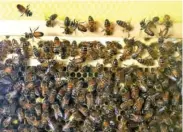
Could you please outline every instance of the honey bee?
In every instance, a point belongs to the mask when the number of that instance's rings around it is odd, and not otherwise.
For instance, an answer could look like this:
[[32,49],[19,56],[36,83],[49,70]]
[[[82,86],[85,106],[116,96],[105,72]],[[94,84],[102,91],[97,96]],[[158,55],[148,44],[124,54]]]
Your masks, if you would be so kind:
[[75,64],[79,64],[85,62],[86,58],[82,57],[80,57],[76,59],[75,58],[72,60],[70,61],[73,62]]
[[63,96],[62,107],[63,109],[67,108],[68,104],[69,105],[71,97],[69,93],[65,93],[64,98]]
[[154,65],[154,60],[150,58],[142,59],[143,58],[138,58],[137,61],[142,64],[147,66],[151,66]]
[[61,52],[60,56],[61,54],[61,59],[66,59],[66,58],[68,54],[68,49],[66,45],[62,45],[60,49],[60,54]]
[[92,60],[94,60],[98,59],[98,52],[95,52],[97,51],[93,48],[92,47],[88,48],[88,53]]
[[55,23],[54,24],[55,19],[59,16],[56,14],[52,14],[48,19],[46,22],[46,26],[49,27],[54,27]]
[[33,46],[33,52],[36,58],[37,56],[39,58],[41,54],[40,51],[35,47],[37,46]]
[[41,116],[42,111],[41,110],[41,103],[40,105],[39,103],[35,105],[35,109],[37,116]]
[[104,28],[102,31],[102,32],[105,31],[104,35],[112,35],[113,31],[113,28],[110,21],[107,19],[106,19],[104,23],[105,30]]
[[96,26],[96,20],[95,22],[92,16],[89,16],[88,19],[88,23],[87,28],[88,28],[90,32],[95,32],[97,27]]
[[9,126],[12,120],[12,119],[11,115],[10,117],[5,118],[2,123],[3,127],[5,127],[5,128]]
[[64,28],[64,32],[63,33],[67,34],[71,34],[72,32],[72,31],[69,26],[70,26],[71,22],[70,18],[69,17],[65,17],[64,24],[65,27],[60,27],[63,28]]
[[54,111],[55,118],[57,121],[60,116],[62,119],[63,115],[60,109],[58,104],[56,103],[55,103],[51,105],[51,107]]
[[74,19],[73,22],[72,20],[70,26],[74,28],[74,31],[77,29],[82,32],[87,32],[87,27],[86,27]]
[[117,25],[118,25],[123,28],[127,31],[128,31],[128,32],[132,30],[133,28],[130,24],[126,22],[121,20],[118,20],[116,21]]
[[24,14],[28,17],[32,16],[33,13],[29,10],[29,6],[31,5],[27,5],[26,9],[23,5],[18,4],[17,7],[20,13],[22,13],[21,17],[22,16],[24,15]]
[[134,105],[134,101],[131,99],[128,100],[124,102],[120,105],[121,110],[124,111],[128,109]]
[[18,120],[21,122],[23,122],[24,118],[24,113],[22,108],[18,108],[17,110]]
[[89,112],[87,108],[83,106],[80,105],[78,109],[86,118],[89,114]]
[[50,103],[54,103],[55,101],[56,96],[57,92],[56,89],[52,89],[49,96],[49,99],[48,99]]
[[34,31],[33,33],[31,27],[30,29],[31,33],[25,33],[25,37],[26,39],[30,39],[30,38],[34,39],[35,36],[35,38],[39,38],[45,35],[44,34],[43,32],[36,32],[39,28],[38,26]]
[[141,30],[144,30],[145,33],[150,36],[154,36],[154,32],[151,30],[152,24],[154,27],[154,23],[151,21],[150,20],[147,24],[145,21],[145,19],[140,22]]
[[151,105],[151,100],[148,96],[144,103],[143,109],[144,111],[148,111],[150,109]]
[[128,88],[125,88],[121,90],[122,101],[126,101],[130,99],[130,92]]
[[86,96],[86,100],[88,109],[92,108],[94,104],[94,98],[92,93],[87,93]]
[[152,118],[153,114],[154,113],[152,108],[149,109],[149,110],[145,112],[144,116],[144,120],[148,120]]
[[144,99],[140,97],[135,101],[133,108],[136,112],[140,112],[144,103]]
[[130,120],[134,121],[135,122],[139,122],[139,123],[144,121],[144,120],[143,116],[139,115],[131,114],[130,116]]
[[178,91],[174,91],[176,92],[173,92],[173,95],[172,102],[171,102],[173,106],[175,106],[179,104],[180,102],[181,95],[180,94]]
[[158,54],[153,45],[151,45],[146,48],[149,54],[153,59],[157,59],[158,58]]
[[47,97],[49,91],[48,87],[46,83],[42,82],[41,85],[41,92],[43,97]]
[[78,53],[77,47],[78,49],[77,42],[75,41],[73,41],[71,45],[70,55],[71,57],[75,57],[79,54]]
[[139,91],[140,93],[138,86],[134,85],[133,84],[130,88],[131,92],[131,96],[133,99],[137,99],[139,96]]

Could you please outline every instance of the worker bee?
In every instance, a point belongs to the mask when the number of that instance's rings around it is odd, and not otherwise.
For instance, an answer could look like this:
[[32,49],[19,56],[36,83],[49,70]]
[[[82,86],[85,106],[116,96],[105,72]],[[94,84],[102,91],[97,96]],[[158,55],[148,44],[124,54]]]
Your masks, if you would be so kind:
[[158,53],[155,49],[153,45],[151,45],[146,48],[149,54],[153,59],[157,59],[158,57]]
[[128,109],[134,105],[134,101],[131,99],[128,100],[124,102],[120,105],[121,110],[124,111]]
[[49,96],[49,99],[48,99],[50,103],[54,103],[55,101],[56,96],[57,92],[56,89],[52,89]]
[[68,55],[68,49],[66,45],[61,45],[60,51],[61,59],[66,59],[67,55]]
[[137,99],[139,96],[139,91],[140,93],[138,86],[134,85],[133,84],[130,88],[131,92],[131,96],[133,99]]
[[64,98],[63,96],[62,107],[63,109],[67,108],[70,102],[71,96],[69,93],[65,93]]
[[69,17],[65,17],[64,24],[65,27],[60,27],[63,28],[64,28],[64,32],[63,33],[67,34],[71,34],[72,32],[72,30],[70,28],[71,21]]
[[49,27],[54,27],[55,23],[54,24],[55,19],[59,16],[56,14],[52,14],[48,19],[46,22],[46,26]]
[[55,103],[51,105],[51,107],[54,111],[55,118],[57,121],[60,116],[62,119],[63,115],[58,104],[56,103]]
[[154,60],[150,58],[142,59],[143,58],[138,58],[137,61],[142,64],[147,66],[151,66],[154,65]]
[[33,46],[33,52],[36,58],[37,56],[39,58],[41,54],[39,50],[38,50],[36,46]]
[[73,41],[71,45],[70,54],[71,57],[74,57],[78,55],[78,49],[77,51],[78,46],[77,48],[77,42],[75,41]]
[[35,109],[37,116],[41,116],[41,111],[42,113],[41,108],[41,103],[40,105],[39,103],[35,105]]
[[18,108],[17,110],[18,120],[21,122],[23,122],[24,118],[24,113],[22,108]]
[[145,111],[144,118],[144,120],[148,120],[152,118],[153,114],[154,113],[152,108],[151,108],[147,111]]
[[87,32],[87,28],[83,25],[74,19],[75,20],[71,21],[70,26],[74,28],[74,31],[77,29],[82,32]]
[[91,47],[88,48],[88,53],[92,60],[94,60],[98,59],[98,52],[95,51],[97,50]]
[[122,27],[123,28],[127,31],[128,31],[128,32],[132,30],[133,28],[130,24],[126,22],[121,20],[117,20],[116,22],[118,26]]
[[148,111],[151,107],[151,98],[149,97],[148,96],[144,103],[143,109],[144,111]]
[[42,32],[36,32],[39,28],[38,26],[34,31],[33,33],[31,27],[30,29],[31,33],[25,33],[25,37],[26,39],[30,39],[30,38],[34,39],[34,37],[37,38],[39,38],[43,36],[45,34]]
[[96,20],[95,22],[92,16],[89,16],[88,19],[88,23],[87,28],[88,28],[90,32],[95,32],[97,27],[96,26]]
[[5,127],[5,128],[9,126],[12,120],[12,117],[10,116],[6,118],[5,118],[2,123],[3,127]]
[[88,109],[92,108],[94,104],[94,98],[92,93],[87,93],[86,96],[86,100]]
[[29,6],[31,5],[27,5],[26,9],[23,5],[18,4],[17,7],[20,13],[22,13],[21,17],[22,16],[24,15],[24,14],[28,17],[32,16],[33,13],[29,10]]
[[177,91],[173,92],[172,105],[176,106],[177,105],[180,103],[181,94]]
[[114,59],[112,63],[112,68],[117,68],[118,66],[118,60],[116,59]]
[[130,90],[127,88],[123,88],[121,91],[122,101],[126,101],[130,99]]
[[130,116],[130,120],[134,121],[135,122],[139,122],[139,123],[144,121],[144,120],[143,116],[139,115],[131,114]]
[[154,33],[151,28],[155,26],[153,21],[149,21],[147,24],[145,21],[145,19],[140,22],[141,30],[144,30],[145,33],[150,36],[154,36]]
[[111,23],[107,18],[104,23],[105,30],[104,28],[102,31],[102,32],[105,31],[104,35],[112,35],[113,31],[113,28]]
[[78,109],[86,118],[89,114],[89,112],[87,108],[81,105],[80,105]]
[[133,108],[136,112],[140,112],[144,103],[144,99],[140,97],[135,101]]

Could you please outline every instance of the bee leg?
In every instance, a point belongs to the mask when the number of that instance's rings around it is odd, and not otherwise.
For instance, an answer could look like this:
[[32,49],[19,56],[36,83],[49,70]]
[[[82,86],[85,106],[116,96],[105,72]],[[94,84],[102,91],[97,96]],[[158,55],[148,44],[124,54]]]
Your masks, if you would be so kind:
[[38,30],[39,29],[39,25],[34,31],[34,32]]
[[23,12],[22,15],[20,16],[21,18],[24,14]]

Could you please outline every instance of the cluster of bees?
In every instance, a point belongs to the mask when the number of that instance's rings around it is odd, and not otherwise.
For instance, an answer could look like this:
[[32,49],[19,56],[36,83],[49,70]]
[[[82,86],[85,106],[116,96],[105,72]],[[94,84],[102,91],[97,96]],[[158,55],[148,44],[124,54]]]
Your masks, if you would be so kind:
[[[146,43],[150,38],[144,38],[144,42],[131,38],[125,38],[123,47],[119,42],[113,41],[106,41],[105,45],[98,41],[84,41],[77,43],[77,41],[61,40],[56,36],[53,40],[45,41],[41,40],[35,46],[27,39],[40,37],[44,35],[42,32],[36,32],[37,29],[30,33],[25,33],[25,37],[20,38],[20,43],[15,39],[10,40],[8,37],[0,42],[0,123],[0,132],[43,132],[47,131],[58,132],[149,132],[182,132],[182,121],[182,104],[181,100],[182,78],[182,41],[173,41],[169,39],[168,31],[172,24],[169,16],[165,15],[163,25],[166,27],[160,31],[158,40],[148,45]],[[76,20],[71,21],[67,16],[64,22],[64,34],[70,34],[77,29],[83,32],[89,29],[93,33],[97,28],[90,26],[88,28],[84,26]],[[159,21],[159,17],[155,17],[151,20],[144,20],[140,22],[143,32],[152,37],[155,33],[151,30]],[[129,59],[133,59],[148,68],[142,68],[136,65],[126,67],[122,67],[118,64]],[[21,5],[16,6],[24,15],[31,16],[32,14],[28,7],[26,8]],[[106,18],[104,31],[107,36],[112,34],[110,22]],[[34,66],[29,66],[27,60],[34,56],[40,63],[40,65]],[[91,61],[103,58],[103,64],[99,63],[95,66],[84,64],[87,60]],[[54,20],[58,17],[54,13],[46,22],[46,26],[54,26]],[[130,25],[119,20],[116,22],[129,31],[133,29]],[[18,55],[17,57],[5,59],[9,53]],[[69,57],[74,57],[66,65],[63,60]],[[159,67],[155,68],[149,68],[149,66],[153,66],[157,59]],[[95,24],[94,20],[90,15],[89,22]],[[143,56],[145,52],[149,54],[145,57]],[[106,67],[106,64],[111,64],[111,67]],[[55,60],[55,56],[61,58]],[[118,53],[121,56],[117,57]]]
[[[153,42],[149,46],[138,40],[125,38],[123,47],[120,43],[113,41],[106,41],[106,46],[97,41],[82,41],[78,43],[75,41],[61,40],[57,37],[52,41],[39,41],[36,46],[32,46],[31,42],[24,38],[20,38],[20,43],[15,39],[7,38],[0,42],[1,50],[3,55],[1,58],[2,62],[0,66],[0,102],[0,122],[1,132],[14,132],[18,131],[22,132],[27,131],[33,132],[48,131],[59,132],[63,131],[66,132],[70,131],[79,132],[97,132],[101,131],[105,132],[142,131],[148,132],[161,131],[182,131],[181,122],[182,113],[181,115],[182,104],[181,99],[182,77],[181,73],[182,69],[182,63],[181,59],[182,49],[182,41],[177,41],[165,40],[163,43]],[[131,58],[144,65],[149,66],[153,65],[154,59],[158,60],[159,68],[141,68],[135,65],[127,67],[120,67],[119,62]],[[99,63],[95,66],[83,64],[86,60],[94,60],[100,58],[104,58],[104,64]],[[33,56],[37,58],[41,63],[37,66],[29,66],[26,61]],[[3,57],[10,53],[19,55],[15,58],[4,59]],[[71,60],[67,64],[63,64],[63,60],[69,57],[75,58]],[[116,56],[120,49],[124,50],[118,58]],[[148,58],[143,58],[144,51],[148,52]],[[107,63],[111,63],[111,67],[105,67]],[[54,55],[60,57],[60,59],[54,59]]]

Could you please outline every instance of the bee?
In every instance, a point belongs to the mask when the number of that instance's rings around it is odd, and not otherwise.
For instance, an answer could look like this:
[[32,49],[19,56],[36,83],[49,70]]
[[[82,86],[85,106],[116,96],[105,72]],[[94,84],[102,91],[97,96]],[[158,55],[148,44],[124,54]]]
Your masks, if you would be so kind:
[[147,66],[151,66],[154,65],[154,60],[150,58],[142,59],[143,58],[138,58],[137,61],[142,64]]
[[34,39],[35,36],[35,38],[39,38],[45,35],[44,34],[43,32],[36,32],[39,28],[38,26],[34,31],[33,33],[31,27],[30,29],[31,33],[25,33],[25,37],[26,39],[30,39],[30,38]]
[[143,116],[139,115],[131,114],[130,116],[130,120],[135,121],[133,122],[138,122],[139,123],[144,121],[144,120]]
[[95,32],[97,27],[96,26],[96,20],[95,22],[92,16],[89,16],[88,19],[88,23],[87,28],[88,28],[90,32]]
[[66,90],[61,88],[58,93],[57,95],[57,99],[61,102],[63,97],[64,97]]
[[121,110],[124,111],[128,109],[134,105],[134,101],[131,99],[128,100],[124,102],[120,105]]
[[173,106],[177,106],[180,102],[181,95],[178,91],[174,91],[176,92],[173,92],[172,97],[173,95],[172,101],[173,102],[171,102]]
[[67,108],[68,104],[69,105],[71,97],[69,93],[65,93],[64,98],[63,96],[62,107],[63,109]]
[[82,32],[87,32],[87,27],[85,27],[85,26],[81,24],[77,21],[76,22],[75,18],[73,22],[72,20],[70,25],[72,25],[70,26],[74,28],[74,31],[77,29]]
[[86,118],[89,114],[89,112],[87,108],[83,106],[80,105],[78,109]]
[[49,91],[48,87],[46,83],[42,82],[41,85],[41,93],[43,97],[47,97]]
[[158,58],[158,54],[156,50],[155,50],[153,45],[151,45],[146,48],[149,54],[153,59],[157,59]]
[[145,33],[150,36],[154,36],[154,33],[151,29],[152,25],[154,25],[152,21],[150,21],[147,23],[146,24],[145,19],[140,22],[141,30],[144,30]]
[[18,4],[17,7],[20,13],[22,13],[21,17],[22,16],[24,15],[24,14],[28,17],[32,16],[33,13],[29,10],[29,6],[31,5],[27,5],[26,9],[23,5]]
[[131,96],[133,99],[137,99],[139,96],[139,91],[140,93],[138,86],[134,85],[133,84],[130,88],[131,92]]
[[55,103],[51,105],[51,107],[54,111],[55,118],[57,121],[60,116],[62,119],[63,115],[60,109],[58,104],[56,103]]
[[123,28],[127,31],[131,31],[133,28],[130,24],[126,22],[121,20],[118,20],[116,21],[117,25],[118,25]]
[[2,123],[3,127],[5,127],[5,128],[9,126],[12,120],[12,119],[11,115],[10,117],[5,118]]
[[86,100],[88,109],[92,108],[94,104],[94,98],[92,93],[87,93],[86,96]]
[[61,59],[66,59],[67,55],[68,49],[66,45],[62,45],[60,49],[60,54],[61,52],[60,56],[61,54]]
[[113,31],[113,28],[110,21],[107,19],[106,19],[104,23],[105,30],[104,28],[102,31],[102,32],[105,31],[104,35],[112,35]]
[[122,101],[126,101],[130,99],[131,98],[130,95],[130,90],[127,88],[123,88],[121,91]]
[[49,96],[49,99],[48,99],[51,104],[55,102],[57,92],[56,89],[52,89]]
[[73,57],[74,57],[78,55],[78,49],[77,51],[78,46],[77,48],[77,42],[74,40],[71,45],[70,56]]
[[75,64],[79,64],[85,62],[86,59],[84,57],[80,57],[76,59],[75,58],[72,60],[70,61],[73,62]]
[[136,112],[140,112],[144,103],[144,99],[140,97],[135,101],[133,108]]
[[149,97],[148,96],[144,103],[143,109],[144,111],[148,111],[151,107],[151,98]]
[[97,84],[96,80],[93,78],[92,78],[88,80],[88,89],[87,87],[88,92],[94,92],[96,88]]
[[152,118],[153,114],[154,113],[152,108],[149,109],[149,110],[145,112],[144,116],[144,120],[148,120]]
[[72,32],[72,30],[70,28],[71,21],[69,17],[65,17],[64,23],[64,27],[62,27],[60,28],[64,28],[64,32],[63,33],[67,34],[71,34]]
[[162,94],[162,98],[165,104],[168,104],[169,102],[170,93],[167,91],[166,91]]
[[93,59],[91,60],[94,60],[98,59],[98,51],[97,53],[95,49],[90,47],[89,49],[88,47],[88,53],[91,58]]
[[46,22],[46,26],[49,27],[54,27],[55,23],[54,24],[55,19],[59,16],[56,14],[52,14],[48,19]]
[[34,109],[35,109],[37,116],[41,116],[42,111],[41,110],[41,104],[37,103],[39,104],[36,104]]
[[18,108],[17,111],[18,120],[21,122],[23,122],[24,118],[24,112],[22,108]]
[[49,112],[46,110],[45,109],[42,113],[41,118],[41,124],[44,125],[42,126],[47,125],[49,117]]
[[119,42],[115,41],[106,41],[107,47],[107,49],[115,48],[118,49],[122,49],[122,46]]

